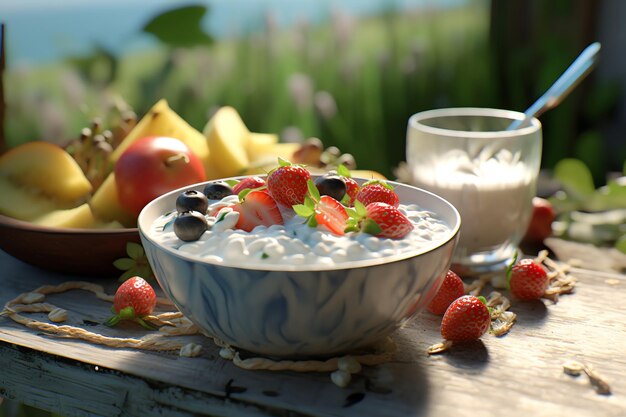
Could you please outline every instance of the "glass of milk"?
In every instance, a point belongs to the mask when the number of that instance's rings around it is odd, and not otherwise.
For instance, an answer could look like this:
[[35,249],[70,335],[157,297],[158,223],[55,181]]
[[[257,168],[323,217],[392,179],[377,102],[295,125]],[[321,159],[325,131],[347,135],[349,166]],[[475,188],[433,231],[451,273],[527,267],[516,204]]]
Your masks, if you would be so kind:
[[513,120],[523,119],[523,113],[505,110],[482,108],[448,108],[420,112],[410,117],[407,130],[407,163],[411,172],[412,184],[441,196],[453,204],[461,214],[461,225],[460,238],[453,260],[453,269],[461,274],[472,275],[495,273],[506,268],[527,228],[532,214],[532,198],[536,192],[536,183],[541,161],[542,143],[541,123],[536,118],[526,127],[510,131],[505,130]]

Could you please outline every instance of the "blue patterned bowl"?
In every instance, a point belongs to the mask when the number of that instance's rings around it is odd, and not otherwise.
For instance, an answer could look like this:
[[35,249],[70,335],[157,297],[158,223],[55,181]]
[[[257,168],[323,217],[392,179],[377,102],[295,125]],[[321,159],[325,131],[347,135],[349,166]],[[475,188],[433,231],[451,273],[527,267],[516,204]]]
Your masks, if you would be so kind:
[[157,217],[174,209],[176,197],[186,189],[202,190],[205,184],[197,184],[165,194],[147,205],[138,218],[141,240],[160,286],[185,316],[197,325],[207,335],[217,337],[233,346],[259,354],[282,357],[324,356],[345,353],[364,347],[388,335],[425,307],[438,289],[449,266],[458,238],[461,217],[451,204],[432,193],[407,185],[391,182],[404,204],[415,203],[424,209],[434,212],[450,226],[449,239],[432,247],[379,259],[342,263],[333,268],[311,265],[270,265],[260,268],[237,264],[218,264],[162,246],[147,234],[152,223]]

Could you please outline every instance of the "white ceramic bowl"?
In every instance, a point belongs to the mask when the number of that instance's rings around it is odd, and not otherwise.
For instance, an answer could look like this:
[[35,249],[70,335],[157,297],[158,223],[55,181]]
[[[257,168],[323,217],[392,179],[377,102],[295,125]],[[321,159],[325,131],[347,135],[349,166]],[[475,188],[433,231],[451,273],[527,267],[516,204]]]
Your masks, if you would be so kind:
[[417,203],[421,208],[434,212],[450,226],[449,236],[441,243],[425,248],[384,258],[342,263],[333,268],[310,265],[269,265],[265,268],[249,268],[244,264],[215,263],[162,246],[147,233],[156,218],[174,209],[176,197],[186,189],[202,190],[206,183],[185,187],[161,196],[147,205],[138,217],[140,236],[150,263],[161,287],[178,308],[207,335],[215,336],[233,346],[259,354],[282,357],[323,356],[345,353],[364,347],[388,335],[425,307],[437,291],[450,264],[458,239],[460,216],[456,209],[441,197],[411,186],[392,182],[403,204]]

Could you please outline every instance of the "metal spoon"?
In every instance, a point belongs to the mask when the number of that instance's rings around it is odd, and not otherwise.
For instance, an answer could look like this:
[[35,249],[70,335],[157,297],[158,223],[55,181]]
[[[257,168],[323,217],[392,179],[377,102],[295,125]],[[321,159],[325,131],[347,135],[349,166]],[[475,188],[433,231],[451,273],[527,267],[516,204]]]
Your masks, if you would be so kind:
[[572,91],[585,76],[589,74],[597,62],[601,46],[599,42],[595,42],[588,46],[567,69],[543,95],[524,112],[525,116],[523,119],[514,121],[508,126],[506,130],[513,130],[518,129],[527,125],[533,117],[538,117],[546,111],[555,107]]

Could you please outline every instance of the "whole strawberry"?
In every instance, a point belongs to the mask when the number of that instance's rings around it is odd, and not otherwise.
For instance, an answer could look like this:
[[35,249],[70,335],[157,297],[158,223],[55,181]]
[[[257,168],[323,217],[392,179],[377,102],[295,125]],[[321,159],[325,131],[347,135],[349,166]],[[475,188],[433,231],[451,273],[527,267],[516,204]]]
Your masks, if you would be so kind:
[[308,194],[307,181],[311,179],[311,175],[306,169],[301,166],[292,164],[289,162],[279,158],[279,162],[280,166],[274,170],[270,172],[267,178],[267,186],[270,194],[276,202],[284,206],[290,207],[304,202],[304,197]]
[[443,282],[435,296],[430,303],[427,308],[431,313],[438,315],[443,315],[452,302],[465,294],[465,290],[463,282],[457,274],[450,270],[448,270],[443,281]]
[[235,185],[233,187],[233,194],[238,194],[245,189],[256,189],[265,186],[265,181],[261,178],[257,176],[253,176],[251,177],[247,177],[241,180]]
[[549,278],[544,268],[538,263],[530,259],[523,259],[511,267],[509,282],[509,287],[513,295],[517,298],[525,301],[537,299],[541,298],[544,294],[549,284]]
[[125,281],[117,290],[114,297],[114,302],[112,310],[115,314],[104,323],[106,326],[114,326],[122,320],[129,320],[134,321],[146,328],[153,329],[150,325],[145,322],[142,318],[151,314],[156,305],[156,295],[152,286],[141,277],[135,276]]
[[356,181],[352,178],[348,177],[344,177],[344,180],[346,184],[346,195],[348,196],[349,200],[346,201],[348,206],[353,206],[357,196],[361,188],[360,187]]
[[377,233],[372,233],[378,237],[382,237],[394,239],[399,239],[403,237],[413,230],[414,226],[408,218],[394,206],[381,202],[374,202],[366,206],[366,220],[373,221],[381,230]]
[[349,169],[340,163],[337,169],[337,174],[344,180],[346,188],[346,192],[344,197],[341,202],[345,205],[349,207],[354,206],[354,202],[361,188],[357,182],[351,177],[351,173]]
[[441,334],[444,339],[455,342],[466,342],[479,339],[489,329],[491,321],[490,313],[484,301],[477,297],[470,295],[465,295],[455,300],[447,309],[442,320],[441,327]]
[[374,202],[380,202],[388,204],[395,207],[399,206],[400,201],[398,196],[393,189],[393,187],[384,181],[378,180],[372,180],[365,183],[356,195],[356,199],[366,206]]

